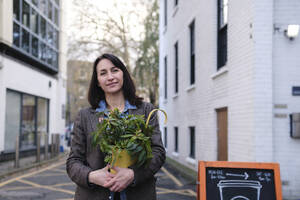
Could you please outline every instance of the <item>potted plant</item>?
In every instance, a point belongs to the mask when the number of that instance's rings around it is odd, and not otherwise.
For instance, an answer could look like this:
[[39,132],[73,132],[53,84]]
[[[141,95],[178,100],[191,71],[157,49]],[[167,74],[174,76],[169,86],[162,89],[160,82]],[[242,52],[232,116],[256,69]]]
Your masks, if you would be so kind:
[[[110,167],[116,166],[125,168],[134,164],[135,164],[139,167],[150,162],[152,157],[151,140],[152,133],[154,128],[148,124],[151,117],[154,112],[159,110],[163,112],[165,116],[165,122],[166,124],[167,116],[164,110],[159,109],[155,109],[150,112],[145,123],[144,115],[126,115],[122,113],[117,109],[115,109],[107,113],[101,112],[98,114],[102,122],[97,125],[97,130],[92,133],[93,137],[93,145],[99,145],[102,152],[106,154],[105,158],[105,162],[110,163]],[[113,170],[112,173],[116,173]]]

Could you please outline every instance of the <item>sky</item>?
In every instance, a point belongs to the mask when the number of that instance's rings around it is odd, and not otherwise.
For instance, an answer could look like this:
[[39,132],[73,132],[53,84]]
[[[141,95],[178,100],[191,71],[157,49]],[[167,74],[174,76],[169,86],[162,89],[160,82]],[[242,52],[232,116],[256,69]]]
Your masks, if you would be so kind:
[[[108,11],[110,14],[110,16],[117,19],[119,17],[120,13],[127,13],[131,11],[139,12],[138,13],[138,17],[135,15],[131,15],[130,18],[130,23],[131,34],[135,37],[140,37],[140,35],[143,31],[143,27],[141,24],[143,20],[147,13],[146,12],[145,6],[143,4],[144,0],[129,0],[131,1],[123,0],[86,0],[94,5],[99,9]],[[66,2],[68,2],[67,9],[67,18],[68,20],[67,25],[68,35],[72,33],[78,33],[78,31],[74,26],[74,22],[76,22],[76,16],[78,15],[78,11],[74,5],[74,0],[70,0]],[[84,35],[84,32],[80,33]]]

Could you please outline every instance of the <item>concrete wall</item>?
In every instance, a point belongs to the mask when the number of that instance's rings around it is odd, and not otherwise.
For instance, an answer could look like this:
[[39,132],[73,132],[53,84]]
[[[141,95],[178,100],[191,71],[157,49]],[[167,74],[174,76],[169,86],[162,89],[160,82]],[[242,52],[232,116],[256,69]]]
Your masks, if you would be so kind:
[[[66,1],[60,1],[60,32],[59,39],[60,37],[59,46],[59,73],[55,75],[51,75],[41,71],[23,62],[19,61],[15,58],[0,54],[0,130],[0,152],[4,150],[5,124],[6,102],[6,90],[10,89],[37,96],[46,98],[50,100],[49,121],[49,133],[64,133],[65,125],[65,120],[63,117],[63,105],[66,105],[66,92],[67,46],[66,25]],[[12,45],[13,12],[13,1],[8,1],[0,0],[0,42],[4,43],[10,46]],[[51,87],[49,87],[49,82],[51,82]]]

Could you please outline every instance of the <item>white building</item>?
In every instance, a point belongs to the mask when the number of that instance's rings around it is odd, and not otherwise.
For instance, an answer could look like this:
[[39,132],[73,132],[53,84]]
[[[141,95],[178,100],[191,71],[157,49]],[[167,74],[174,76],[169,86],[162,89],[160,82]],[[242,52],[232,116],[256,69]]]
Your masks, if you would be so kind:
[[159,103],[161,108],[167,111],[170,120],[165,127],[161,122],[161,127],[168,157],[179,162],[192,169],[197,170],[197,160],[213,161],[217,160],[263,162],[275,162],[280,163],[283,196],[287,199],[300,199],[300,138],[290,137],[290,113],[300,113],[300,55],[300,34],[294,38],[288,36],[288,25],[300,25],[300,0],[294,0],[217,0],[213,1],[195,0],[186,1],[170,0],[160,0],[160,98]]
[[0,160],[6,159],[14,152],[16,136],[20,135],[20,147],[21,153],[33,151],[36,147],[37,138],[37,134],[40,133],[49,135],[53,133],[64,133],[65,121],[66,83],[66,59],[67,45],[65,29],[65,1],[59,0],[0,0]]

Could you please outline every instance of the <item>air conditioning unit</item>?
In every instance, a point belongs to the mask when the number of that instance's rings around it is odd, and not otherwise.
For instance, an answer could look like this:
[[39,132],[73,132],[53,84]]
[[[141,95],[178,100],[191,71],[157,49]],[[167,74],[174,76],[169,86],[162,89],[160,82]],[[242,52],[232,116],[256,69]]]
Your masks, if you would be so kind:
[[300,138],[300,113],[294,113],[290,114],[290,120],[291,130],[290,134],[292,138]]

